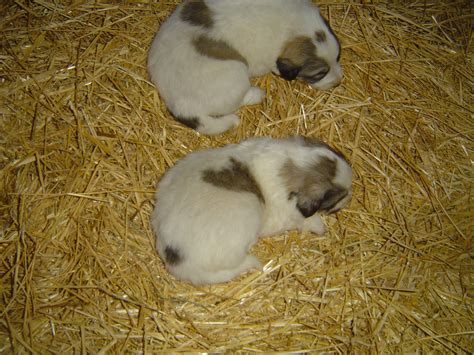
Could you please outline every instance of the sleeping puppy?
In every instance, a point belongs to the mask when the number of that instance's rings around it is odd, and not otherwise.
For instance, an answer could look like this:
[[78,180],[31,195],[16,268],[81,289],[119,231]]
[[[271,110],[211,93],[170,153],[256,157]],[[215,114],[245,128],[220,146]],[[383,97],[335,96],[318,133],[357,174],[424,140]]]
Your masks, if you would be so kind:
[[320,215],[335,213],[349,203],[352,193],[352,169],[342,154],[321,141],[302,137],[294,137],[283,139],[274,139],[267,137],[255,137],[239,143],[217,148],[198,151],[189,154],[167,171],[158,185],[155,208],[151,216],[151,224],[156,235],[156,248],[169,271],[176,277],[197,284],[209,284],[225,282],[251,269],[261,267],[260,261],[248,251],[261,237],[270,236],[294,229],[323,234],[326,229]]
[[321,16],[317,7],[308,0],[188,0],[179,5],[173,14],[165,21],[156,35],[149,51],[147,67],[152,81],[157,87],[162,98],[176,120],[204,134],[220,134],[237,125],[240,121],[235,112],[240,106],[260,103],[266,95],[262,89],[251,86],[249,78],[273,72],[288,80],[301,79],[317,89],[326,90],[339,84],[342,78],[342,70],[339,63],[340,53],[340,44],[326,20]]

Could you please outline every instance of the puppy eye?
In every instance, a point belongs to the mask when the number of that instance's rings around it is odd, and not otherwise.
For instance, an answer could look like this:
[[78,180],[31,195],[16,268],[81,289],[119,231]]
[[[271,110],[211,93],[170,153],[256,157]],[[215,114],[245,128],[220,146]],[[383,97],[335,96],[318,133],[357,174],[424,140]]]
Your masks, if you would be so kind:
[[313,76],[313,80],[318,81],[325,77],[329,71],[330,70],[325,70]]
[[311,84],[315,83],[319,81],[325,77],[329,71],[330,70],[324,70],[311,75],[305,75],[300,78],[303,79],[303,80]]

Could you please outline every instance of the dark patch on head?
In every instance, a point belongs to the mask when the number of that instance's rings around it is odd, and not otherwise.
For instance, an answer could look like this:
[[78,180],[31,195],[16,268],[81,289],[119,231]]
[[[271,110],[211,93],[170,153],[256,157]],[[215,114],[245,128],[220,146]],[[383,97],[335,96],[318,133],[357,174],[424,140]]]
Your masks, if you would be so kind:
[[288,193],[288,199],[297,198],[296,206],[303,216],[307,218],[311,216],[318,211],[330,213],[338,211],[334,207],[344,198],[348,195],[348,190],[332,182],[336,174],[337,162],[323,155],[316,163],[308,167],[298,167],[290,158],[284,165],[280,173],[286,186]]
[[202,177],[204,181],[215,186],[233,191],[242,192],[249,192],[256,195],[261,202],[264,202],[264,198],[258,184],[246,165],[233,158],[230,158],[230,166],[219,170],[208,169],[203,171]]
[[188,127],[195,130],[200,126],[200,122],[198,117],[185,117],[178,115],[173,114],[175,113],[170,112],[172,116],[175,120]]
[[179,264],[182,260],[182,256],[181,255],[177,249],[170,246],[166,246],[164,253],[165,253],[165,260],[167,264],[171,265],[175,265]]
[[277,66],[282,77],[287,80],[301,79],[311,84],[312,84],[322,79],[329,72],[330,68],[326,61],[316,55],[316,47],[310,38],[305,36],[300,36],[294,38],[286,43],[277,61]]
[[317,138],[316,138],[301,136],[301,137],[303,141],[303,146],[312,147],[320,147],[325,148],[331,151],[335,154],[342,159],[347,162],[347,160],[343,154],[343,153]]
[[201,35],[193,40],[193,44],[197,51],[201,54],[210,58],[221,60],[234,60],[242,62],[246,65],[248,64],[245,58],[235,49],[226,42],[221,40],[217,40],[210,38],[205,35]]
[[338,38],[335,34],[331,27],[330,27],[329,23],[324,16],[321,15],[321,17],[331,35],[335,38],[338,48],[338,52],[337,59],[338,63],[340,61],[341,51],[341,47],[340,42]]
[[188,0],[183,6],[180,15],[181,20],[182,20],[196,26],[201,26],[205,28],[210,28],[213,26],[212,13],[208,6],[206,4],[204,0]]
[[326,40],[326,33],[323,31],[316,31],[315,33],[316,41],[319,42],[325,42]]

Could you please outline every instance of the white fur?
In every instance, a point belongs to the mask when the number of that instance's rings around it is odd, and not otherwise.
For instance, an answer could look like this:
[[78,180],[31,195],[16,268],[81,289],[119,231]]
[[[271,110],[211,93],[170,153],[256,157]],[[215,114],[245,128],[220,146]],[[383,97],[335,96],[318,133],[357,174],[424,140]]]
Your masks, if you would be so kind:
[[[201,123],[197,130],[205,134],[219,134],[237,125],[240,119],[233,113],[242,105],[261,103],[264,97],[264,92],[251,87],[249,78],[271,72],[278,73],[276,62],[286,42],[298,36],[306,36],[313,38],[316,31],[324,31],[328,40],[324,43],[316,43],[318,56],[326,60],[331,69],[324,78],[311,86],[324,91],[338,84],[342,77],[342,68],[336,59],[338,50],[337,41],[328,29],[320,15],[318,8],[308,0],[205,0],[213,15],[213,26],[208,29],[201,26],[196,26],[182,20],[179,13],[182,5],[164,22],[154,39],[149,52],[148,61],[148,69],[152,81],[157,87],[163,100],[174,115],[187,118],[198,117]],[[233,60],[220,60],[209,58],[198,53],[191,41],[203,33],[211,38],[224,41],[235,49],[246,59],[248,66],[241,62]]]
[[[343,207],[350,201],[352,172],[348,163],[326,147],[307,147],[301,138],[276,139],[259,137],[250,139],[236,145],[228,145],[223,148],[204,150],[191,153],[166,172],[158,186],[156,197],[156,206],[151,217],[151,223],[157,238],[156,247],[161,256],[165,261],[165,247],[170,246],[178,250],[183,262],[167,266],[170,272],[178,278],[190,281],[195,284],[208,284],[225,282],[252,268],[261,268],[260,262],[247,252],[260,236],[269,236],[293,229],[303,230],[322,235],[326,230],[319,213],[305,219],[297,208],[295,199],[290,199],[280,171],[289,158],[298,166],[309,166],[323,157],[327,157],[337,162],[337,172],[334,180],[349,192],[348,196],[338,203],[337,207]],[[231,157],[246,165],[259,186],[264,199],[264,203],[253,193],[242,191],[232,191],[203,181],[203,171],[210,169],[219,170],[228,165]]]

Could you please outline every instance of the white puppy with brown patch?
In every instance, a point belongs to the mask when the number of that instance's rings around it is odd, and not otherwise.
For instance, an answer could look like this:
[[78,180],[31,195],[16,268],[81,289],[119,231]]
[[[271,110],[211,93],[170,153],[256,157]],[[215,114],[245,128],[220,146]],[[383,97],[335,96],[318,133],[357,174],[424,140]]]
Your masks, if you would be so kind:
[[239,144],[190,153],[166,173],[158,185],[156,196],[156,205],[151,217],[151,223],[156,236],[156,248],[171,273],[178,278],[197,284],[209,284],[225,282],[252,268],[260,268],[261,264],[255,256],[247,253],[260,236],[269,236],[293,229],[323,234],[326,230],[319,213],[333,213],[346,206],[351,197],[352,169],[342,154],[320,141],[301,137],[278,139],[260,137],[246,140]]
[[342,78],[342,70],[339,63],[340,47],[338,40],[317,7],[309,0],[188,0],[179,5],[175,12],[164,22],[155,37],[149,51],[148,70],[151,78],[171,113],[178,121],[204,134],[219,134],[237,125],[240,121],[235,112],[241,105],[261,103],[266,93],[259,88],[251,86],[249,78],[273,72],[288,80],[301,79],[318,89],[325,90],[339,84]]

